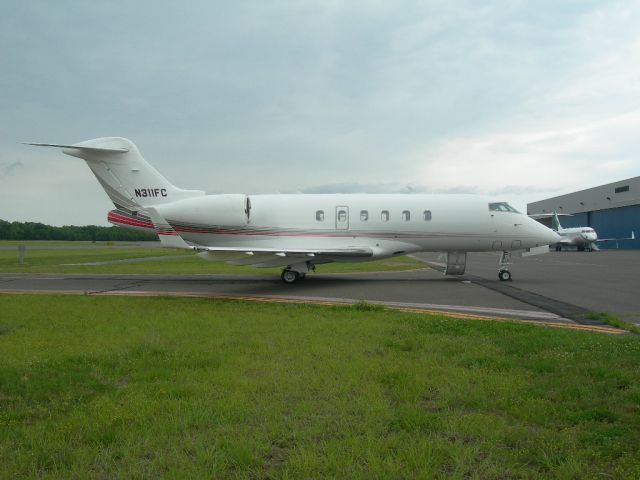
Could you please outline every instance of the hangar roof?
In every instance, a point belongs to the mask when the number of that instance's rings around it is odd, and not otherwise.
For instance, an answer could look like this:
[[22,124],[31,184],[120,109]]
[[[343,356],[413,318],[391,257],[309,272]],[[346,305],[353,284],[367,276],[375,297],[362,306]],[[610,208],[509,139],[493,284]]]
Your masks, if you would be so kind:
[[640,176],[611,183],[531,203],[527,204],[527,214],[550,213],[554,212],[571,214],[640,204]]

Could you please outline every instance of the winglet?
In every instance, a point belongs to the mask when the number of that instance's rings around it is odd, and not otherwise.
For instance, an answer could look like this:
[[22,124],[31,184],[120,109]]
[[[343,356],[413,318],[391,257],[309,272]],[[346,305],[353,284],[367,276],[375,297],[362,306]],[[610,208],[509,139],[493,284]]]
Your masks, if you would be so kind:
[[148,213],[153,224],[155,230],[158,235],[163,247],[167,247],[193,250],[193,247],[187,244],[184,240],[163,217],[159,214],[155,208],[149,207],[144,208]]

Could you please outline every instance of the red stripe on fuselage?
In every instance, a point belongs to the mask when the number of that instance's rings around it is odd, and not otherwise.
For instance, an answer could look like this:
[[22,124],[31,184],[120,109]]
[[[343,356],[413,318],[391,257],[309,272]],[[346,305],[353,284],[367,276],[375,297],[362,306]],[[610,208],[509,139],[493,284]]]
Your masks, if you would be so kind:
[[125,225],[135,226],[148,229],[153,229],[154,228],[152,223],[121,215],[110,211],[107,218],[109,222],[122,224]]

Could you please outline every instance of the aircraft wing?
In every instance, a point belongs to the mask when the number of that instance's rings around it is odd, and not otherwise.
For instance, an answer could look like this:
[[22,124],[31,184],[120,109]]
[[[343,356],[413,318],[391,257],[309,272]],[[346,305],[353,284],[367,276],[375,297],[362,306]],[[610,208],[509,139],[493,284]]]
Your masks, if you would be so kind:
[[367,248],[323,249],[310,249],[306,250],[296,249],[285,249],[236,247],[230,246],[221,247],[201,246],[193,246],[193,250],[205,259],[215,261],[222,261],[234,265],[246,265],[264,268],[282,266],[309,261],[316,263],[329,263],[334,261],[351,259],[356,260],[373,256],[373,251]]
[[249,265],[259,267],[271,267],[303,262],[311,259],[316,263],[326,263],[338,260],[367,258],[373,256],[373,249],[366,247],[351,247],[339,249],[298,249],[261,247],[189,245],[158,212],[155,208],[148,207],[144,209],[149,213],[150,218],[163,246],[168,247],[192,250],[204,256],[208,259],[222,261],[236,265]]
[[556,244],[567,245],[573,245],[573,243],[574,243],[572,239],[567,237],[562,237],[562,239]]
[[614,241],[631,240],[635,240],[635,233],[633,230],[630,237],[622,238],[613,238],[601,239],[599,238],[595,241],[598,242],[607,242]]
[[362,248],[328,249],[309,249],[265,248],[238,247],[228,246],[221,247],[213,246],[202,246],[196,245],[189,247],[198,252],[203,252],[226,253],[231,252],[244,253],[249,255],[254,254],[267,254],[281,256],[300,256],[313,257],[317,255],[340,257],[369,257],[373,255],[373,251],[369,248]]
[[555,215],[560,216],[573,216],[572,214],[560,213],[555,214],[553,213],[545,213],[541,214],[528,214],[529,218],[536,219],[551,218]]

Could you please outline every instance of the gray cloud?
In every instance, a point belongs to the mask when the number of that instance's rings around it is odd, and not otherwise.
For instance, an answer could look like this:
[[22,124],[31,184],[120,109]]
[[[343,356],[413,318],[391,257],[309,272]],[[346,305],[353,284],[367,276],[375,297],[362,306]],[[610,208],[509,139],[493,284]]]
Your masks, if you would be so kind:
[[0,180],[3,180],[11,175],[19,168],[24,166],[21,161],[15,161],[6,165],[4,164],[0,164]]
[[302,193],[315,194],[351,193],[390,193],[398,191],[398,184],[362,184],[355,182],[346,182],[344,183],[330,184],[307,187],[300,190]]
[[[637,119],[629,120],[626,134],[606,143],[611,130],[589,132],[590,143],[576,135],[559,135],[554,143],[531,144],[526,134],[552,127],[559,132],[640,108],[640,63],[635,51],[640,40],[640,7],[629,2],[532,2],[422,2],[254,1],[230,3],[195,1],[184,5],[173,2],[68,2],[63,9],[53,1],[10,2],[0,17],[0,109],[0,149],[21,140],[74,142],[100,136],[119,135],[133,139],[149,161],[178,185],[227,192],[267,193],[301,187],[301,191],[401,192],[406,191],[477,192],[534,196],[551,181],[517,172],[518,166],[535,164],[540,171],[555,171],[552,188],[570,190],[577,183],[609,181],[630,171],[613,166],[605,172],[597,165],[614,165],[613,160],[638,158]],[[39,221],[95,224],[104,207],[99,195],[82,203],[97,210],[94,217],[61,207],[53,197]],[[64,184],[55,174],[45,179],[34,156],[24,146],[26,181]],[[11,195],[22,195],[14,213],[32,201],[26,188],[15,188]],[[507,165],[514,171],[507,179],[498,175]],[[490,164],[498,148],[502,164]],[[11,201],[6,190],[0,193],[1,203]],[[76,178],[90,183],[86,169]],[[512,136],[524,134],[524,141],[512,142]],[[498,139],[485,148],[484,138]],[[58,159],[58,151],[42,154]]]
[[412,184],[401,185],[396,183],[368,184],[355,183],[346,183],[319,185],[301,189],[295,192],[313,194],[352,193],[420,193],[443,194],[514,195],[520,195],[543,194],[549,193],[550,189],[546,186],[522,185],[507,185],[497,188],[483,189],[477,186],[454,185],[446,187]]

